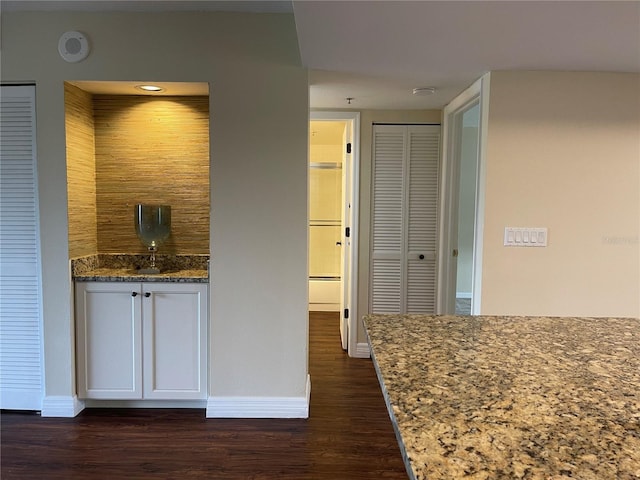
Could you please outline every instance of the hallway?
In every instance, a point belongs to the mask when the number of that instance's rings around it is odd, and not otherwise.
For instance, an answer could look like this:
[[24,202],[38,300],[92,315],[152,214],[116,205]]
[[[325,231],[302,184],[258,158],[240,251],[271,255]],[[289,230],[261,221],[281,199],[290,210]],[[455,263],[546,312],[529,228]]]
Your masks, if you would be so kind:
[[309,419],[205,419],[203,410],[133,409],[124,410],[106,409],[84,410],[76,419],[44,418],[32,414],[1,412],[1,473],[2,479],[166,479],[202,478],[211,479],[325,479],[340,480],[363,479],[406,479],[407,476],[371,360],[367,359],[351,359],[341,350],[338,326],[338,313],[310,313],[310,369],[312,388]]

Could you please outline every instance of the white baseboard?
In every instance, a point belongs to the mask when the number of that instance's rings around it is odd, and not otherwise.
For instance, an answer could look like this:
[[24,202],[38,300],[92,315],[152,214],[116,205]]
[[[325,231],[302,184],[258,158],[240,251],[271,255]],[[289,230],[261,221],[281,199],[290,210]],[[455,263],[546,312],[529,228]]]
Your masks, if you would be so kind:
[[75,396],[45,396],[42,405],[41,416],[46,417],[74,417],[80,413],[85,407],[84,402],[74,395]]
[[354,358],[369,358],[370,356],[370,349],[368,343],[364,342],[365,343],[357,343],[356,346],[355,351],[353,355]]
[[207,418],[308,418],[311,386],[310,377],[307,375],[306,392],[305,396],[297,397],[209,397],[207,404],[206,415]]
[[472,297],[472,293],[470,292],[456,292],[456,298],[459,299],[471,299]]

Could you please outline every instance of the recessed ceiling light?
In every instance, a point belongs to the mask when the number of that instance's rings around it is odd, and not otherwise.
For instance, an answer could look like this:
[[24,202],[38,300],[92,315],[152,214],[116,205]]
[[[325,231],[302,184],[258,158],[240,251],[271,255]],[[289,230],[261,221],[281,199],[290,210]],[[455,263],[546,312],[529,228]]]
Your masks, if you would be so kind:
[[436,88],[434,87],[418,87],[413,89],[413,94],[417,96],[425,96],[434,94],[436,92]]
[[154,85],[138,85],[134,88],[147,92],[160,92],[164,91],[164,88]]

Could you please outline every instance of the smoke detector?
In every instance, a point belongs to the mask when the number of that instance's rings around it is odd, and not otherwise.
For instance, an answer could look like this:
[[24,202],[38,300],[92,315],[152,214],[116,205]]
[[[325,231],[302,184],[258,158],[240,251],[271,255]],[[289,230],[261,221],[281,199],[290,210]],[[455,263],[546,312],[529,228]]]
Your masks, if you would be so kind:
[[417,87],[413,89],[413,95],[420,96],[425,96],[434,94],[436,92],[436,88],[434,87]]

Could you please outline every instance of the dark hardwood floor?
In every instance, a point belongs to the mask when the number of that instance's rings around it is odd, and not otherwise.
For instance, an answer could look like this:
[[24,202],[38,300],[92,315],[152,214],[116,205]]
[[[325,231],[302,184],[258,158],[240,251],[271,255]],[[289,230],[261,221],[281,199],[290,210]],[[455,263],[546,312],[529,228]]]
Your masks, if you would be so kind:
[[203,410],[111,409],[87,409],[73,419],[43,418],[35,414],[2,412],[0,453],[1,479],[188,479],[192,478],[219,479],[408,479],[371,360],[349,358],[340,347],[337,313],[311,313],[310,318],[310,369],[312,389],[309,419],[205,419]]

